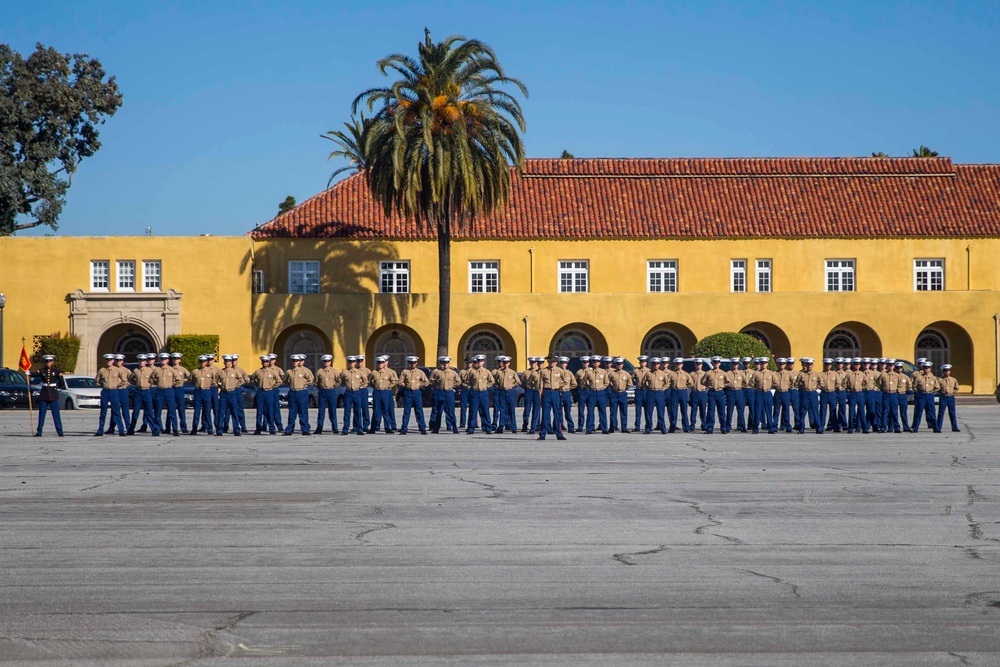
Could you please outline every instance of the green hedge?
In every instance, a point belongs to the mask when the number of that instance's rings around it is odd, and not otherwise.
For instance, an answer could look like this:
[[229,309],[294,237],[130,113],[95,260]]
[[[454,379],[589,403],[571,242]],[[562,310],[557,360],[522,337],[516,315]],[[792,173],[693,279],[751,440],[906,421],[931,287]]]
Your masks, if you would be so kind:
[[729,359],[736,357],[769,357],[768,367],[776,370],[776,365],[767,347],[757,339],[747,334],[732,332],[721,332],[707,336],[696,343],[693,347],[690,354],[694,357],[704,357],[719,356]]
[[77,364],[81,343],[80,338],[73,336],[54,333],[49,336],[39,336],[34,339],[34,353],[31,360],[37,364],[42,365],[42,355],[55,355],[55,366],[67,373],[73,373]]
[[196,357],[203,354],[219,354],[219,335],[186,334],[184,335],[171,335],[167,337],[167,351],[171,353],[178,352],[183,355],[181,364],[190,371],[200,366]]

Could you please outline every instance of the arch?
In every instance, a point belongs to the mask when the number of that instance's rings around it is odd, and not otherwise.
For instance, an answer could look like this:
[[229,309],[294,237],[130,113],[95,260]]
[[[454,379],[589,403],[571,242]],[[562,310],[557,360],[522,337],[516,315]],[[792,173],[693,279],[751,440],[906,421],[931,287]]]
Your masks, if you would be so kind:
[[951,321],[938,321],[927,325],[914,340],[914,358],[926,357],[935,364],[932,372],[938,373],[942,363],[952,363],[952,374],[966,387],[971,388],[974,383],[974,349],[971,337],[963,327]]
[[743,333],[753,336],[765,344],[774,356],[781,357],[791,356],[791,348],[789,338],[781,328],[769,322],[761,321],[757,321],[747,325],[740,330]]
[[513,338],[505,328],[492,323],[481,323],[469,328],[459,339],[459,361],[473,354],[485,354],[487,367],[494,368],[496,355],[503,354],[511,357],[511,364],[513,368],[517,368],[516,346]]
[[552,338],[549,347],[553,353],[566,355],[571,357],[589,354],[599,354],[603,356],[608,355],[608,348],[606,340],[602,333],[592,325],[578,322],[563,326]]
[[321,366],[320,357],[331,349],[329,338],[319,328],[305,324],[300,324],[289,327],[281,332],[275,340],[273,351],[279,358],[279,365],[286,369],[291,367],[292,363],[289,357],[293,354],[306,354],[305,367],[315,370]]
[[431,365],[425,357],[424,343],[418,333],[410,327],[396,323],[385,325],[375,330],[369,337],[365,347],[366,365],[371,368],[375,367],[374,358],[383,354],[389,356],[389,367],[399,373],[406,367],[405,357],[409,355],[416,355],[420,360],[421,365]]
[[860,322],[853,321],[842,323],[833,328],[825,339],[823,347],[823,357],[852,356],[858,356],[879,357],[883,356],[882,342],[877,333],[869,326]]
[[675,322],[664,322],[650,329],[642,339],[640,347],[641,354],[652,356],[680,356],[685,357],[697,341],[696,335],[687,327]]
[[117,353],[124,354],[126,363],[137,362],[136,355],[140,353],[154,353],[159,351],[161,346],[155,332],[144,322],[135,319],[134,321],[113,323],[108,325],[100,334],[97,339],[97,344],[94,351],[94,359],[97,363],[98,368],[104,365],[103,355],[107,353]]

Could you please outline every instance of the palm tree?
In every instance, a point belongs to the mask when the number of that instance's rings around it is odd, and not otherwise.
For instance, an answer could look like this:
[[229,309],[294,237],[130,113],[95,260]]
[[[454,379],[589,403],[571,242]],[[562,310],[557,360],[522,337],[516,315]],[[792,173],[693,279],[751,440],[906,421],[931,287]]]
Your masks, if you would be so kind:
[[938,152],[934,151],[923,145],[922,145],[917,149],[912,149],[912,157],[921,158],[925,158],[936,157],[939,155]]
[[506,75],[490,46],[457,34],[435,44],[426,28],[424,41],[418,44],[418,58],[396,53],[379,60],[377,66],[384,76],[393,71],[399,77],[388,87],[373,88],[361,93],[353,102],[355,112],[363,102],[369,111],[375,111],[362,144],[364,176],[374,199],[382,205],[386,214],[413,218],[419,226],[433,225],[437,235],[439,283],[438,354],[448,354],[450,316],[451,240],[453,233],[465,231],[476,219],[499,209],[509,198],[514,169],[520,176],[524,163],[524,151],[520,135],[526,129],[520,103],[501,87],[510,84],[526,97],[528,91],[522,82]]
[[347,131],[330,131],[320,137],[332,141],[339,146],[339,150],[332,151],[328,156],[328,160],[337,157],[342,157],[348,159],[348,164],[334,171],[328,181],[328,187],[338,175],[344,172],[355,172],[363,170],[367,165],[365,157],[365,148],[366,134],[371,124],[371,119],[366,118],[362,112],[359,117],[352,115],[350,122],[345,122],[344,125]]
[[885,158],[890,157],[887,153],[880,151],[876,152],[872,152],[871,155],[872,157],[881,158]]

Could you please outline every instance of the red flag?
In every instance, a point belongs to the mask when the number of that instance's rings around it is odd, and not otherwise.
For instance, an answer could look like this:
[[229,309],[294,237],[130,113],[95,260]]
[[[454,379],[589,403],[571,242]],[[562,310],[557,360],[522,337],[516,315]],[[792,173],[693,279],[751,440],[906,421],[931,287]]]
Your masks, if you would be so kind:
[[22,344],[22,350],[20,359],[19,364],[19,368],[23,371],[27,372],[31,366],[31,362],[27,354],[24,346]]

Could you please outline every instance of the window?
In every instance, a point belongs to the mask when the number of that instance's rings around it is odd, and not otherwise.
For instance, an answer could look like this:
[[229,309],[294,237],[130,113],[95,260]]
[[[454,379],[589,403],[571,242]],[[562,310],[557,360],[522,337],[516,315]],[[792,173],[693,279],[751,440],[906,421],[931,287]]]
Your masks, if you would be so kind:
[[750,328],[745,328],[740,332],[754,338],[761,342],[769,351],[772,349],[770,340],[768,336],[758,329]]
[[931,329],[925,329],[917,338],[915,349],[915,358],[925,358],[933,363],[935,372],[937,372],[941,365],[949,362],[950,357],[948,340],[941,332]]
[[757,292],[761,292],[766,293],[771,292],[771,259],[757,259],[756,264]]
[[464,356],[470,359],[473,355],[482,354],[486,357],[486,366],[494,369],[496,357],[504,353],[504,346],[502,340],[499,336],[492,332],[483,330],[485,331],[479,331],[470,336],[464,348]]
[[384,355],[389,356],[388,367],[400,374],[407,366],[405,357],[416,354],[416,346],[410,335],[406,332],[393,329],[382,334],[376,342],[374,349],[375,357]]
[[647,266],[648,290],[650,293],[657,292],[677,292],[677,260],[649,260]]
[[384,262],[380,262],[380,291],[383,293],[409,293],[409,289],[410,265],[409,261],[388,261]]
[[572,357],[578,357],[584,355],[592,355],[595,351],[594,346],[589,336],[582,332],[577,330],[569,330],[559,335],[555,340],[553,347],[554,352],[561,355]]
[[576,292],[588,292],[588,284],[589,262],[585,260],[581,261],[559,261],[559,292],[565,293]]
[[914,285],[915,291],[944,291],[944,259],[918,259],[914,261]]
[[135,274],[136,264],[134,260],[119,260],[117,263],[117,287],[118,291],[135,291]]
[[664,329],[652,332],[646,338],[641,347],[642,354],[652,357],[663,357],[671,359],[684,356],[683,351],[683,347],[680,338],[672,331]]
[[319,294],[319,261],[289,261],[289,293],[296,294]]
[[143,291],[162,291],[161,272],[161,262],[158,260],[143,260]]
[[322,338],[314,331],[304,328],[293,332],[286,340],[283,351],[283,358],[284,368],[290,368],[294,365],[291,359],[292,355],[302,354],[306,356],[304,364],[307,368],[315,370],[321,367],[321,355],[326,352],[326,345]]
[[861,347],[858,337],[852,332],[845,329],[836,329],[829,334],[825,342],[823,349],[823,355],[830,358],[841,357],[856,357],[861,355]]
[[499,293],[499,261],[470,261],[469,266],[469,289],[470,293]]
[[733,259],[731,262],[731,292],[746,292],[746,259]]
[[108,260],[96,260],[91,262],[91,291],[109,291],[109,286],[110,264]]
[[831,292],[855,291],[855,264],[854,260],[826,260],[826,291]]
[[264,272],[261,270],[253,270],[252,275],[252,293],[259,294],[264,292]]

